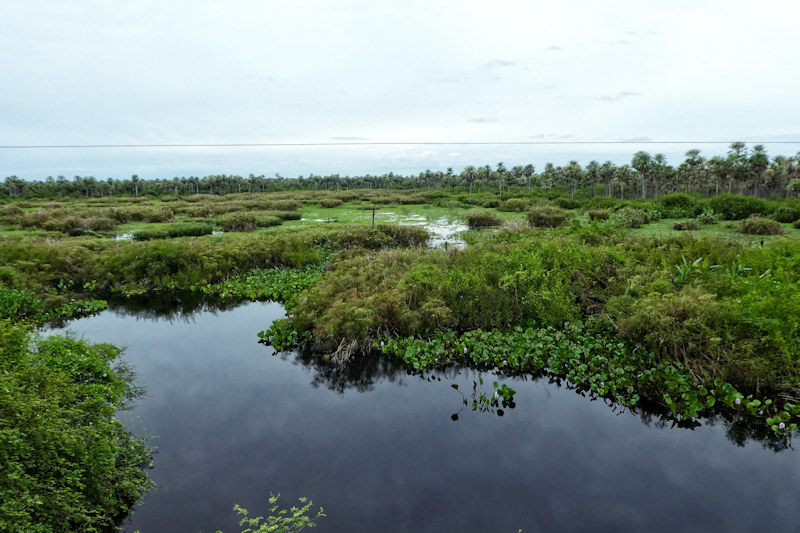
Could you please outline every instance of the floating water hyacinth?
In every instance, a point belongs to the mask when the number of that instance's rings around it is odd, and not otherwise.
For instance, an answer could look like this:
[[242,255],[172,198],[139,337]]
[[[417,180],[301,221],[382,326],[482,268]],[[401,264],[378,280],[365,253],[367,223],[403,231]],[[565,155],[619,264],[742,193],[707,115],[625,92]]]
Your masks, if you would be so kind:
[[380,344],[381,348],[385,347],[384,346],[384,341],[381,341]]
[[742,404],[741,403],[741,399],[737,397],[735,400],[735,404],[738,405]]
[[468,350],[466,346],[463,349],[464,354],[466,355],[468,352]]
[[778,427],[780,430],[784,430],[785,428],[786,427],[784,422],[780,422],[778,426]]

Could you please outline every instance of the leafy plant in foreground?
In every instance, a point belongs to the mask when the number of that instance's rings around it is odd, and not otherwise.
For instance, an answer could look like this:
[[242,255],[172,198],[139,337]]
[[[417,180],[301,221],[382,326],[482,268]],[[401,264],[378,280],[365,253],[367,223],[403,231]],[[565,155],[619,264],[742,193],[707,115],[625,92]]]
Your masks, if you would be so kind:
[[266,518],[262,517],[249,518],[249,511],[235,504],[233,509],[241,516],[240,525],[245,528],[240,533],[296,533],[308,527],[313,527],[317,525],[315,521],[326,516],[321,506],[315,516],[311,517],[307,514],[314,503],[303,497],[299,498],[301,507],[294,506],[289,509],[281,509],[277,502],[280,495],[270,495],[269,499],[270,513]]

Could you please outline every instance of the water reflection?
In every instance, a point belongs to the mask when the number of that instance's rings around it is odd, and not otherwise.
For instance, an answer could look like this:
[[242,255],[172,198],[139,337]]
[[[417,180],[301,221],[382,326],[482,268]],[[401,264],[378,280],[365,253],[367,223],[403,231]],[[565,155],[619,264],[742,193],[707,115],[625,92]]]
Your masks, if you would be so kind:
[[[201,298],[193,315],[185,295],[178,302],[154,301],[115,309],[71,323],[71,329],[90,340],[128,346],[125,355],[149,390],[124,422],[137,434],[158,436],[152,443],[159,448],[151,478],[158,484],[125,524],[126,531],[238,531],[233,502],[262,515],[269,492],[281,492],[284,505],[303,495],[324,506],[327,517],[319,524],[324,531],[438,532],[443,531],[657,531],[795,531],[800,515],[795,496],[800,490],[800,462],[794,450],[737,413],[717,412],[689,431],[653,406],[627,409],[547,376],[505,376],[480,368],[443,367],[424,374],[412,372],[397,361],[376,356],[342,368],[310,354],[277,354],[257,342],[256,332],[284,314],[275,303],[246,303],[222,312],[230,303]],[[472,409],[473,402],[494,396],[494,380],[515,390],[514,405]],[[183,311],[170,314],[173,304]]]
[[586,387],[576,386],[558,377],[543,373],[535,375],[511,375],[483,368],[468,368],[452,366],[443,367],[427,372],[419,372],[397,359],[393,359],[374,354],[343,365],[334,364],[324,356],[310,352],[290,351],[274,355],[306,368],[312,373],[311,386],[315,388],[324,387],[342,395],[347,389],[362,393],[373,391],[377,382],[385,381],[402,385],[410,379],[442,382],[444,387],[452,387],[455,381],[462,375],[472,376],[473,385],[471,392],[462,387],[458,389],[460,407],[450,418],[457,421],[464,405],[474,411],[503,416],[506,409],[516,407],[496,396],[492,384],[499,381],[508,382],[513,389],[513,382],[535,382],[540,381],[569,390],[590,401],[598,401],[606,406],[613,414],[637,416],[645,426],[660,429],[694,430],[701,427],[722,427],[726,436],[731,443],[741,447],[749,441],[757,442],[765,448],[777,452],[792,449],[792,434],[778,435],[761,419],[727,408],[718,408],[695,419],[681,419],[676,417],[665,407],[654,402],[642,401],[637,406],[629,407],[597,394]]

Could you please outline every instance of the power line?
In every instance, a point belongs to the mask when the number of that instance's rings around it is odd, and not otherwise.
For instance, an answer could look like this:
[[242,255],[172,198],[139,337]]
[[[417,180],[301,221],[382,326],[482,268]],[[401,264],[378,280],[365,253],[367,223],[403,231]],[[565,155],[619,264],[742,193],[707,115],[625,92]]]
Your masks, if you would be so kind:
[[442,141],[401,141],[395,142],[351,141],[323,142],[284,142],[262,143],[205,143],[183,144],[91,144],[61,145],[0,145],[0,149],[10,150],[15,149],[85,149],[134,148],[206,148],[219,147],[224,148],[247,147],[324,147],[347,146],[524,146],[547,145],[694,145],[723,144],[727,145],[737,142],[752,144],[800,144],[800,140],[794,141],[753,141],[710,140],[680,141],[671,140],[667,141],[642,140],[616,141],[564,141]]

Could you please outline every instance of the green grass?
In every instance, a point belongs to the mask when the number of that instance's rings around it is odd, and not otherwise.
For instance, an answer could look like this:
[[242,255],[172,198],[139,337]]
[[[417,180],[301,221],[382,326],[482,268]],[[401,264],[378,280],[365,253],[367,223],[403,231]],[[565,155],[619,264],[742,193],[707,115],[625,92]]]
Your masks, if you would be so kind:
[[699,230],[685,231],[678,231],[673,229],[675,222],[685,219],[663,219],[629,231],[634,235],[663,238],[685,233],[693,235],[699,238],[704,237],[711,237],[722,238],[749,246],[758,246],[763,240],[764,244],[791,237],[800,237],[800,229],[794,227],[788,223],[781,224],[786,230],[786,235],[750,235],[739,233],[739,221],[721,221],[716,224],[701,225]]

